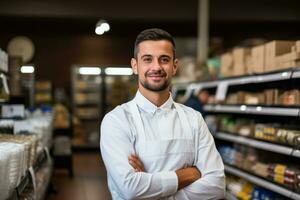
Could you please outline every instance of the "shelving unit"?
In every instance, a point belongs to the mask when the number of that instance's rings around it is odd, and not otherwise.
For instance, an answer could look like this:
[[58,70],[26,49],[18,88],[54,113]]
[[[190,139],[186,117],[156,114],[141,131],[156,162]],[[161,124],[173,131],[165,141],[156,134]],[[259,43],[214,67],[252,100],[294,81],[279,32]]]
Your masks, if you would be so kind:
[[282,154],[291,156],[295,157],[300,158],[300,150],[285,146],[277,144],[273,144],[268,142],[260,141],[254,139],[248,138],[242,136],[229,134],[221,132],[217,132],[215,135],[214,133],[214,137],[221,140],[232,142],[253,147],[259,149]]
[[296,117],[300,116],[300,110],[299,108],[279,107],[256,106],[250,105],[204,105],[204,110],[208,112],[221,113],[228,113],[243,114],[262,115],[283,116]]
[[85,140],[80,143],[76,143],[75,147],[77,147],[83,150],[93,149],[98,150],[99,148],[99,137],[100,123],[105,114],[110,111],[118,105],[127,101],[134,96],[136,89],[136,81],[133,79],[131,67],[127,66],[116,66],[94,67],[83,67],[75,65],[77,66],[73,66],[72,75],[72,86],[73,108],[73,112],[81,121],[85,136]]
[[34,101],[36,105],[40,105],[49,104],[52,102],[52,85],[50,81],[36,81],[35,84],[35,88]]
[[218,87],[220,84],[225,83],[229,85],[227,86],[232,86],[248,84],[257,84],[270,82],[281,81],[300,78],[300,73],[299,68],[293,68],[286,70],[282,70],[264,74],[257,74],[246,76],[234,77],[217,80],[209,82],[202,82],[196,83],[196,85],[195,89],[204,89]]
[[298,194],[285,188],[284,188],[273,183],[258,177],[248,173],[236,168],[225,164],[225,172],[242,178],[252,183],[270,190],[275,192],[292,199],[300,199],[300,194]]
[[[297,85],[300,79],[300,68],[291,68],[289,69],[262,74],[256,74],[247,76],[233,77],[218,80],[187,84],[186,86],[182,85],[172,90],[176,92],[180,91],[186,97],[194,93],[195,94],[204,89],[208,89],[213,96],[214,93],[217,104],[208,104],[204,106],[204,110],[209,114],[207,115],[229,114],[234,116],[238,116],[242,115],[249,119],[257,117],[257,120],[262,120],[264,116],[270,120],[277,120],[281,123],[287,123],[286,117],[292,120],[288,123],[295,123],[300,116],[300,110],[299,106],[284,106],[277,104],[276,105],[270,104],[266,105],[262,104],[257,105],[235,104],[225,104],[224,101],[230,92],[242,90],[242,91],[253,90],[262,91],[265,89],[281,87],[283,83],[284,88],[292,87],[299,89]],[[217,139],[217,143],[228,142],[245,146],[251,147],[265,151],[270,154],[274,154],[275,153],[290,157],[297,162],[300,157],[300,149],[297,147],[292,147],[266,141],[261,141],[253,138],[217,131],[212,135]],[[244,171],[228,165],[225,165],[225,172],[244,179],[257,185],[293,199],[300,199],[300,194],[297,193],[264,179],[248,173]],[[226,199],[237,199],[231,194],[226,194]],[[218,99],[218,95],[224,98]],[[262,116],[259,119],[258,116]]]
[[[33,180],[29,172],[29,170],[28,169],[25,175],[21,180],[19,184],[9,198],[9,200],[16,200],[20,199],[20,196],[24,191],[26,187],[31,186],[32,183],[33,185]],[[45,149],[42,151],[41,151],[37,158],[35,163],[33,167],[34,173],[37,173],[42,167],[47,162],[49,162],[49,159]],[[51,168],[49,176],[49,180],[45,182],[43,186],[44,190],[42,191],[46,192],[46,190],[49,184],[50,184],[50,180],[53,167],[51,161],[50,162],[50,168]],[[42,197],[46,195],[44,194],[39,195]]]
[[84,146],[93,148],[94,147],[98,148],[99,134],[99,128],[100,118],[102,114],[102,100],[101,85],[103,84],[103,80],[100,74],[101,72],[100,67],[88,67],[94,70],[99,71],[99,73],[90,74],[81,72],[81,66],[73,66],[71,75],[72,79],[71,81],[72,91],[72,97],[73,101],[72,108],[72,114],[78,117],[81,123],[82,129],[82,133],[81,140],[78,140],[72,145],[76,148],[80,148]]

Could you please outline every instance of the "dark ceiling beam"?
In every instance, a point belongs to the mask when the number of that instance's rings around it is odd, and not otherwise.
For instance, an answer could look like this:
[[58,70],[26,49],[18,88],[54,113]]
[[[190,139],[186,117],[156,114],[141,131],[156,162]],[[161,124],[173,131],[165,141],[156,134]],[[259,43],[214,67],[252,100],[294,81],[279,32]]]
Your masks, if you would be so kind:
[[156,21],[165,20],[172,21],[176,20],[185,21],[194,20],[197,15],[197,0],[183,1],[168,1],[154,0],[146,2],[137,0],[123,1],[113,1],[115,0],[106,1],[84,0],[86,1],[78,0],[71,1],[69,0],[28,0],[24,1],[16,0],[2,1],[0,3],[0,16],[16,16],[39,17],[48,17],[71,18],[106,18],[112,20],[149,20]]

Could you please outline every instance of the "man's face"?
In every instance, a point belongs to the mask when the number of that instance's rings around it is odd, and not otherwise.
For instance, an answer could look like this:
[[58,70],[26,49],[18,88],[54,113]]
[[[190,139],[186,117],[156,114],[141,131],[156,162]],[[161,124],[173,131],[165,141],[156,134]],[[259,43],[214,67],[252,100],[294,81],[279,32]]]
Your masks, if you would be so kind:
[[139,50],[136,58],[132,58],[131,63],[132,67],[135,74],[138,74],[139,82],[139,86],[151,91],[162,91],[168,89],[172,76],[176,74],[178,61],[174,57],[172,47],[172,43],[166,40],[152,41],[144,41],[139,44]]

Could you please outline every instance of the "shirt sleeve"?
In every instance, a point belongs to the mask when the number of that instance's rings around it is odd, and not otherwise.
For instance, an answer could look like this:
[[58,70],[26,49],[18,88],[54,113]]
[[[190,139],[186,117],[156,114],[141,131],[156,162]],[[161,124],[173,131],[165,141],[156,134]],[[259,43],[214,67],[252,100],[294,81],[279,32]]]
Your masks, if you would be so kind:
[[101,126],[101,134],[100,145],[102,157],[110,180],[115,187],[114,188],[120,197],[127,199],[158,199],[175,194],[178,188],[178,179],[176,173],[171,171],[154,173],[136,172],[134,170],[128,162],[128,158],[134,151],[134,142],[130,134],[129,123],[123,123],[127,120],[124,114],[117,115],[107,114],[103,120]]
[[197,151],[196,155],[195,166],[198,168],[202,175],[202,177],[193,183],[184,188],[180,190],[175,194],[164,199],[173,200],[185,200],[208,199],[224,199],[225,195],[225,181],[224,166],[221,158],[215,146],[214,140],[208,129],[206,124],[204,120],[199,113],[198,120],[199,126],[196,137],[197,145]]

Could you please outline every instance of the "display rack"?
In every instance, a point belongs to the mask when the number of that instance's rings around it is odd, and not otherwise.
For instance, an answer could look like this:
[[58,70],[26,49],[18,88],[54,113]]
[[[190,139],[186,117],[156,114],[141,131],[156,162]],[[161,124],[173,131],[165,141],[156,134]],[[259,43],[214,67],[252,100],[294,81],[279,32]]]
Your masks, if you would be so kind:
[[257,106],[249,105],[206,105],[205,104],[204,109],[206,112],[225,113],[245,114],[260,115],[284,116],[296,117],[300,116],[300,110],[299,108],[279,107]]
[[248,173],[239,169],[225,164],[225,172],[242,178],[252,183],[270,190],[274,192],[278,193],[286,197],[293,199],[300,199],[300,194],[298,194],[269,181],[265,180],[261,178]]
[[[300,79],[300,68],[291,68],[289,69],[262,74],[255,74],[247,76],[231,77],[218,80],[201,82],[197,83],[184,84],[174,88],[172,91],[176,92],[180,91],[186,99],[190,95],[195,94],[201,90],[205,89],[209,90],[210,94],[215,96],[215,102],[221,102],[223,103],[205,104],[204,109],[208,115],[212,116],[220,114],[229,114],[234,116],[238,116],[242,115],[248,118],[255,118],[262,120],[257,116],[267,116],[269,121],[273,119],[285,124],[287,122],[286,118],[291,119],[288,123],[295,123],[300,116],[300,109],[298,105],[293,106],[273,105],[268,104],[268,105],[261,104],[257,105],[237,104],[225,104],[224,101],[230,92],[242,90],[243,91],[251,90],[262,91],[266,88],[283,88],[283,90],[288,87],[299,88],[297,86]],[[279,144],[266,141],[262,141],[252,138],[219,131],[212,134],[217,139],[216,144],[224,142],[224,141],[251,147],[265,151],[270,154],[275,153],[282,154],[293,158],[297,163],[300,156],[300,150],[296,147],[286,146]],[[225,168],[225,172],[249,181],[257,185],[293,199],[300,199],[300,194],[294,192],[264,179],[248,173],[242,170],[226,165]],[[233,195],[227,194],[227,199],[236,199]],[[223,99],[217,99],[218,95],[223,97]]]
[[34,93],[35,98],[34,101],[36,105],[41,105],[48,104],[52,103],[52,85],[50,81],[36,81],[35,84],[35,91],[34,89],[35,95]]
[[99,67],[87,67],[100,72],[98,73],[85,73],[81,71],[82,67],[77,65],[72,67],[71,81],[73,105],[72,103],[72,114],[79,118],[81,126],[82,126],[80,140],[76,140],[76,143],[73,144],[74,147],[82,149],[89,148],[98,148],[99,134],[99,128],[100,118],[102,114],[101,105],[102,107],[101,86],[103,81],[100,75],[101,71]]
[[[29,170],[27,170],[25,174],[21,180],[19,184],[8,199],[11,200],[19,200],[22,193],[24,192],[25,188],[31,185],[33,180],[30,174]],[[51,162],[48,154],[46,149],[45,149],[39,153],[37,157],[36,161],[33,167],[33,169],[35,173],[39,171],[43,166],[46,162],[50,161]],[[49,179],[45,184],[43,187],[45,188],[44,191],[45,193],[47,188],[50,182],[50,176]],[[50,167],[52,170],[52,163],[50,163]],[[40,196],[45,196],[45,194],[41,194]]]
[[[73,157],[71,145],[70,146],[67,150],[68,150],[67,154],[65,151],[63,154],[61,153],[57,155],[54,153],[53,152],[54,164],[55,168],[63,169],[67,169],[70,177],[73,177],[74,173],[73,172]],[[67,127],[69,128],[54,128],[53,131],[53,136],[54,142],[56,138],[63,137],[67,137],[71,144],[71,139],[73,134],[72,131],[72,127]],[[63,147],[66,148],[68,147]],[[53,147],[55,148],[55,146]],[[55,151],[55,149],[53,150]]]
[[200,89],[204,89],[218,87],[220,84],[225,83],[229,85],[227,86],[235,86],[247,84],[259,84],[278,81],[282,81],[300,78],[300,73],[299,68],[293,68],[285,70],[275,71],[269,73],[261,74],[257,74],[245,76],[240,76],[221,79],[219,80],[202,82],[196,83],[192,83],[196,85],[195,90]]
[[[72,71],[72,84],[73,110],[73,114],[77,116],[81,121],[82,127],[85,137],[84,142],[73,146],[78,147],[83,150],[99,150],[99,142],[100,136],[99,132],[100,128],[100,123],[105,114],[117,106],[131,99],[134,95],[136,91],[136,81],[132,75],[132,69],[128,66],[113,66],[91,67],[85,66],[85,67],[74,65]],[[74,135],[76,139],[76,130]]]
[[277,144],[273,144],[268,142],[260,141],[253,139],[237,135],[230,134],[221,132],[216,132],[218,133],[214,134],[214,137],[221,140],[232,142],[253,147],[259,149],[282,154],[291,156],[295,157],[300,158],[300,150],[298,149]]

